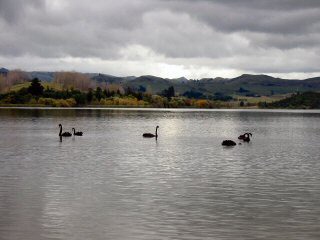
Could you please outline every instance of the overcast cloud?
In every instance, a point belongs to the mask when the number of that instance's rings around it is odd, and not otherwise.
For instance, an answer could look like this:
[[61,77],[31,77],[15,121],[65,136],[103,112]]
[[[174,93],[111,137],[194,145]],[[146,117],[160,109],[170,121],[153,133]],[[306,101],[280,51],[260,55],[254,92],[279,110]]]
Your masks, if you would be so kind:
[[243,73],[266,74],[289,78],[301,78],[320,76],[320,0],[314,0],[183,0],[96,0],[92,1],[74,0],[0,0],[0,67],[17,68],[28,70],[46,70],[50,71],[73,70],[84,72],[101,72],[116,75],[141,75],[150,74],[170,78],[185,76],[189,78],[214,77],[233,77]]

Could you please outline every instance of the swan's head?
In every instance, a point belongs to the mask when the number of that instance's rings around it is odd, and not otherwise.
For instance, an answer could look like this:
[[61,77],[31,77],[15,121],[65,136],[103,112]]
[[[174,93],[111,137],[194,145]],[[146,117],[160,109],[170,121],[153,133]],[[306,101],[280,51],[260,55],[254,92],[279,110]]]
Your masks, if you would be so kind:
[[159,126],[156,126],[156,128],[159,128]]
[[72,131],[76,129],[74,128],[72,128]]
[[60,124],[57,126],[61,127],[63,125]]

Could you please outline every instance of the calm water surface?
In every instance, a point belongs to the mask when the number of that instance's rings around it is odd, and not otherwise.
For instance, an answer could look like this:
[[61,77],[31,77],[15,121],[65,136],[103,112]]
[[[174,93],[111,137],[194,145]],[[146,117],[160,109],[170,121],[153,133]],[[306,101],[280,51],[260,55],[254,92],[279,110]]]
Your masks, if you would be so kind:
[[[73,240],[102,239],[122,240],[127,239],[308,239],[320,239],[320,112],[296,111],[292,112],[230,111],[202,111],[166,110],[158,111],[79,109],[0,109],[0,240],[69,239]],[[231,148],[221,147],[223,139],[236,139],[239,134],[248,131],[253,133],[252,142]],[[84,131],[84,137],[67,138],[60,142],[58,136],[58,123],[63,123],[64,129],[70,131],[72,127]],[[153,132],[156,125],[160,126],[158,140],[141,138],[143,132]]]

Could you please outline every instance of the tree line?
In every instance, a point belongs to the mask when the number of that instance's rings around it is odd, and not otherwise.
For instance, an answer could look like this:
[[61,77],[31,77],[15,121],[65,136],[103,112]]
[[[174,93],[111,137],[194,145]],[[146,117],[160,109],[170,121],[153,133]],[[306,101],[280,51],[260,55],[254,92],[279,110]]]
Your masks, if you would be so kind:
[[[24,104],[42,106],[66,107],[90,105],[109,106],[127,106],[175,108],[184,107],[213,108],[232,107],[229,103],[225,103],[220,101],[216,101],[205,99],[193,99],[183,96],[176,96],[174,87],[172,85],[157,95],[153,95],[147,92],[143,88],[135,89],[114,84],[92,87],[91,83],[83,78],[76,82],[67,74],[62,77],[58,77],[55,83],[59,83],[62,89],[58,90],[48,86],[44,87],[38,78],[34,78],[28,87],[23,87],[16,91],[11,91],[0,94],[0,104]],[[88,89],[85,91],[80,89]]]

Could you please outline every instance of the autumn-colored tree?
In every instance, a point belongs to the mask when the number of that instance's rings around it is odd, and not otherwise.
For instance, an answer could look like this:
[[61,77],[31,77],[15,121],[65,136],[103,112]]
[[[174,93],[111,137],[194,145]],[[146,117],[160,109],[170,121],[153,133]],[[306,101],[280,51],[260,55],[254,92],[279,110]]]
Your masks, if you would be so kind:
[[106,87],[106,91],[110,92],[111,93],[113,92],[119,94],[124,94],[125,92],[125,91],[121,85],[115,84],[108,84]]
[[57,73],[56,73],[54,78],[54,82],[60,84],[63,88],[64,89],[68,89],[72,88],[77,89],[83,91],[88,91],[89,88],[92,88],[96,85],[95,84],[87,75],[81,73],[75,72],[59,72]]
[[167,99],[165,99],[162,97],[158,95],[152,95],[151,100],[152,105],[155,107],[166,107],[167,103]]
[[10,90],[10,87],[16,84],[21,83],[22,83],[29,80],[27,73],[20,70],[13,70],[9,72],[8,73],[6,76],[2,75],[0,75],[0,92],[4,92]]
[[201,100],[197,100],[195,103],[196,107],[201,108],[208,108],[209,107],[209,103],[208,100],[202,99]]
[[0,75],[0,93],[4,92],[6,88],[6,80],[4,76]]
[[9,71],[6,77],[6,81],[7,87],[11,87],[13,85],[21,83],[28,81],[29,81],[29,78],[27,73],[23,71],[19,70],[11,70],[13,71]]

